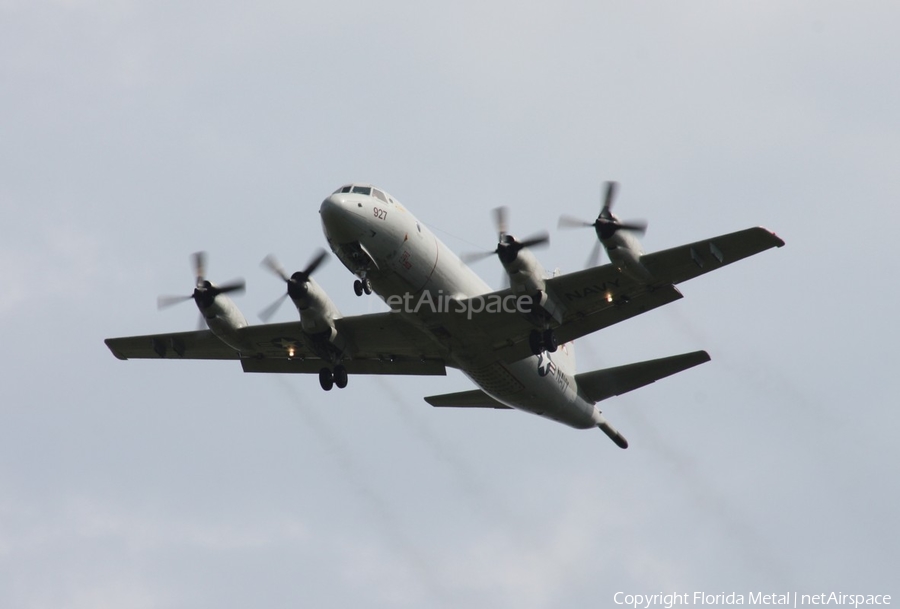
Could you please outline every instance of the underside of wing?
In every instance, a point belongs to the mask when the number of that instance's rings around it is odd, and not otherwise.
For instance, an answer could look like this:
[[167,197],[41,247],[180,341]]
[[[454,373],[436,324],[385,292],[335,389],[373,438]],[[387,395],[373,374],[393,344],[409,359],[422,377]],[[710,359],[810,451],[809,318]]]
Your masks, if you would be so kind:
[[[649,286],[640,284],[620,272],[612,264],[546,279],[546,289],[558,305],[560,321],[552,326],[560,344],[568,342],[631,318],[682,298],[682,294],[673,285]],[[485,352],[506,362],[518,361],[533,354],[527,338],[531,332],[541,325],[527,315],[516,311],[493,311],[486,309],[473,313],[466,309],[466,320],[447,323],[463,330],[474,340],[482,342]],[[493,299],[501,301],[510,294],[509,289],[479,297],[488,303]],[[448,317],[461,317],[463,313],[450,313]]]
[[673,248],[643,255],[641,261],[657,283],[677,284],[774,247],[782,247],[785,242],[772,232],[760,227],[755,227]]
[[121,360],[134,359],[186,359],[231,360],[239,358],[239,354],[223,342],[208,330],[200,331],[112,338],[104,341],[114,356]]
[[[336,319],[334,324],[348,356],[366,359],[388,359],[402,357],[432,359],[440,358],[441,354],[433,343],[399,314],[389,313],[376,313]],[[249,341],[257,352],[272,358],[296,357],[310,355],[308,347],[311,337],[304,332],[300,322],[283,323],[249,326],[241,330],[241,335]]]
[[[446,375],[446,368],[444,362],[438,359],[414,359],[399,357],[392,359],[369,358],[358,356],[341,361],[349,375],[422,375],[441,376]],[[321,359],[312,357],[303,359],[271,358],[249,358],[241,360],[243,372],[268,373],[305,374],[315,374],[328,364]]]
[[444,355],[420,327],[415,326],[406,318],[398,313],[385,312],[341,318],[335,321],[338,331],[344,335],[352,346],[354,354],[383,358],[398,357],[429,359],[441,359]]
[[[784,242],[771,231],[756,227],[645,255],[640,259],[652,278],[649,282],[621,272],[615,265],[608,264],[545,279],[547,294],[552,301],[554,320],[550,325],[559,343],[565,343],[670,303],[683,297],[675,285],[771,248],[784,246]],[[493,354],[506,362],[520,360],[532,354],[529,338],[530,332],[541,328],[541,323],[520,312],[482,310],[474,313],[467,308],[466,324],[456,323],[455,328],[463,327]],[[508,289],[477,297],[482,301],[502,301],[512,293]]]
[[[248,350],[240,353],[224,343],[209,330],[106,339],[105,343],[117,358],[241,360],[244,372],[283,373],[316,373],[335,362],[319,357],[323,351],[317,342],[327,338],[306,335],[300,322],[248,326],[237,331],[237,335]],[[339,360],[350,374],[445,375],[446,371],[444,359],[433,343],[398,314],[379,313],[338,319],[335,323],[340,341]]]

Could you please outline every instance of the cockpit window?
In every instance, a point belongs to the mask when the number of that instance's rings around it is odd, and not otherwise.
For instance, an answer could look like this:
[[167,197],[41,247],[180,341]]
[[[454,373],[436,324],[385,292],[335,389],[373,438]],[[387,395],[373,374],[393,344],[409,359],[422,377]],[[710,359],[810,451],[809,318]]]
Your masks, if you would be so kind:
[[387,199],[384,193],[381,191],[377,189],[373,189],[373,195],[385,203],[388,203]]
[[365,186],[354,186],[352,189],[352,193],[367,195],[371,195],[372,188]]
[[347,193],[351,192],[351,190],[352,186],[348,185],[343,187],[340,190],[341,193]]

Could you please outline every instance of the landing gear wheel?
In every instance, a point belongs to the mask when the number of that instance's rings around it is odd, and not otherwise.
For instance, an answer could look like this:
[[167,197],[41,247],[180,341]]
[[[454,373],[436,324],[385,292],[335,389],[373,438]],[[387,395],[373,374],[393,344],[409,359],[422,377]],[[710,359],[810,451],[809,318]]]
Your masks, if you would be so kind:
[[342,365],[336,365],[333,371],[333,376],[334,384],[340,389],[346,388],[348,381],[348,374],[346,368]]
[[542,351],[542,341],[540,332],[536,330],[532,330],[529,335],[529,346],[533,355],[539,355]]
[[334,384],[335,379],[333,374],[331,370],[327,368],[322,368],[319,372],[319,381],[321,386],[323,390],[327,391],[331,390]]
[[362,288],[365,293],[365,294],[369,295],[373,292],[370,280],[367,278],[363,280],[362,281]]
[[554,331],[551,329],[546,329],[543,334],[543,343],[544,347],[548,352],[552,353],[557,351],[558,345],[558,341]]
[[359,297],[360,296],[362,296],[364,290],[363,283],[359,280],[355,280],[353,285],[355,294]]

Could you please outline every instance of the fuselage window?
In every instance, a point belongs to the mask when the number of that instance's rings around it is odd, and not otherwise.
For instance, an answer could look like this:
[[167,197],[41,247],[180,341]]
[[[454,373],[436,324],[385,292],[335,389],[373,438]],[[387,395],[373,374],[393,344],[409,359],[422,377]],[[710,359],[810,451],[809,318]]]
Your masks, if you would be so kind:
[[368,195],[371,195],[371,187],[359,186],[354,186],[352,190],[353,193]]
[[386,203],[388,202],[386,197],[383,192],[377,189],[373,189],[373,195],[377,198]]

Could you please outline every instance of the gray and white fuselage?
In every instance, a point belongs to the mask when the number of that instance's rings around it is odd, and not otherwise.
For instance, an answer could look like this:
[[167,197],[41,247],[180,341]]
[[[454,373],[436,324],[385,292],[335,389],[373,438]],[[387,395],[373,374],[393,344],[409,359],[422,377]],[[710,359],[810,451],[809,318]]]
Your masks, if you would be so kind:
[[[369,282],[374,292],[387,302],[396,302],[405,298],[417,303],[424,294],[434,302],[451,297],[455,302],[490,293],[492,289],[431,232],[397,201],[379,189],[366,185],[343,187],[324,200],[320,209],[324,232],[332,250],[350,271]],[[457,328],[443,329],[441,333],[429,332],[430,322],[427,306],[414,312],[401,307],[397,314],[407,317],[411,323],[422,328],[441,350],[448,365],[458,368],[488,395],[507,406],[536,414],[581,429],[609,426],[597,407],[580,396],[576,385],[573,346],[563,344],[555,354],[544,353],[511,363],[502,363],[484,346],[449,340]],[[531,293],[541,288],[545,274],[539,262],[526,248],[513,263],[505,265],[514,292]]]

